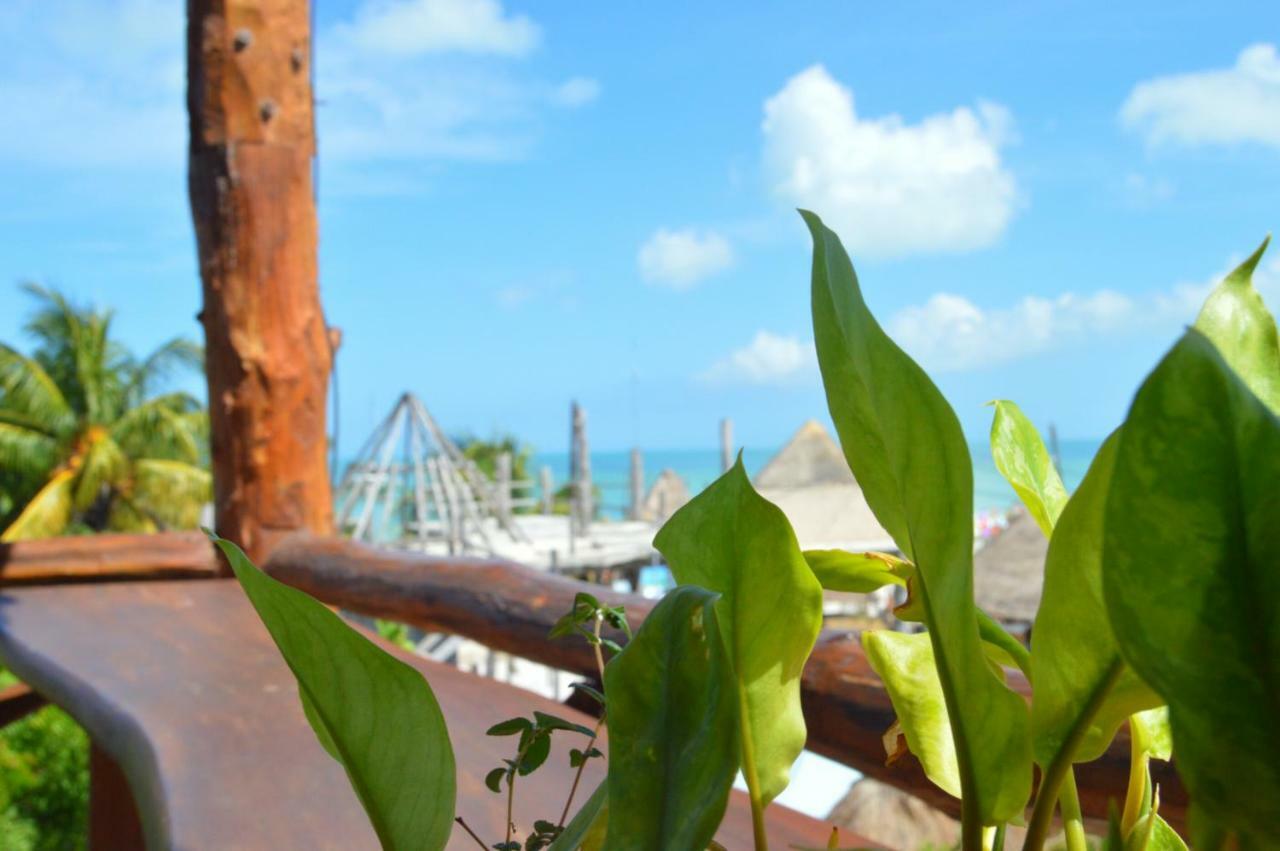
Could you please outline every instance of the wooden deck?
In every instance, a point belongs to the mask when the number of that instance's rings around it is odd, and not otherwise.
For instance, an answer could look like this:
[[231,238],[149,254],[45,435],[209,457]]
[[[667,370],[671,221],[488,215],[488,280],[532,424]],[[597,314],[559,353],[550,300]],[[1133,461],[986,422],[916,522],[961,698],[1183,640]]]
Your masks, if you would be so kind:
[[[130,835],[126,800],[109,782],[113,761],[128,780],[150,849],[245,851],[291,849],[374,849],[378,845],[340,767],[323,752],[303,718],[293,678],[236,583],[230,580],[128,582],[5,590],[0,596],[0,656],[18,675],[85,725],[95,744],[95,806],[112,808],[114,835],[95,835],[93,849],[137,849],[137,837]],[[459,813],[491,843],[500,837],[505,801],[483,787],[483,775],[507,756],[511,740],[486,737],[483,730],[500,719],[541,709],[587,723],[587,716],[534,695],[396,651],[429,678],[449,723],[459,768]],[[540,772],[517,787],[516,823],[558,816],[571,779],[565,738]],[[824,846],[828,827],[783,807],[770,809],[770,831],[777,848],[797,843]],[[735,792],[718,839],[731,851],[751,846],[750,816],[745,796]],[[474,842],[457,831],[448,848],[475,848]],[[596,763],[583,785],[588,792],[604,773]]]

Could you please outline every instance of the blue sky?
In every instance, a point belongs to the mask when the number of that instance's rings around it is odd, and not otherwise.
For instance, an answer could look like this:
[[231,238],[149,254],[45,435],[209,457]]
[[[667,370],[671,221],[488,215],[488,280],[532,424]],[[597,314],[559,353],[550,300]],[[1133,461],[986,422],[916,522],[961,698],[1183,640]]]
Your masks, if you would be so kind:
[[[565,448],[571,398],[587,406],[595,447],[714,447],[719,417],[733,416],[741,443],[776,446],[807,418],[825,414],[808,328],[809,245],[793,207],[811,206],[846,238],[869,302],[890,332],[934,374],[973,439],[983,439],[991,397],[1015,398],[1041,426],[1054,421],[1063,437],[1100,437],[1120,420],[1136,383],[1192,317],[1206,288],[1280,223],[1280,9],[1274,2],[1006,3],[969,11],[947,3],[530,3],[493,0],[317,0],[322,295],[330,322],[345,331],[339,362],[343,450],[351,452],[404,388],[415,390],[451,431],[512,430],[545,451]],[[34,278],[118,311],[119,334],[141,350],[177,333],[196,335],[199,288],[185,191],[182,3],[172,0],[8,0],[0,11],[0,115],[0,339],[14,341],[27,306],[15,282]],[[1280,252],[1274,250],[1258,281],[1273,307],[1280,301]]]

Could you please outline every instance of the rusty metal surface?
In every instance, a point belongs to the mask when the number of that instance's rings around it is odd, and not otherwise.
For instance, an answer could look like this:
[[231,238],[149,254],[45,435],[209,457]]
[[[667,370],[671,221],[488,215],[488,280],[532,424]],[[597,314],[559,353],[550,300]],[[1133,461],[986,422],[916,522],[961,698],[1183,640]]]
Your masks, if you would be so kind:
[[[340,767],[323,752],[303,718],[292,677],[234,580],[156,582],[13,589],[0,593],[0,656],[17,674],[74,715],[128,777],[152,848],[211,849],[373,849],[378,845]],[[482,731],[499,719],[540,709],[585,722],[588,716],[514,688],[413,657],[406,657],[429,678],[448,720],[459,765],[459,810],[472,826],[495,841],[503,823],[503,799],[483,788],[483,774],[504,759],[510,740],[485,737]],[[516,821],[527,828],[534,818],[557,817],[571,779],[565,739],[559,743],[545,767],[518,789]],[[826,826],[779,806],[770,809],[770,829],[780,849],[794,842],[825,845]],[[745,796],[735,793],[719,839],[732,851],[751,847],[750,816]],[[597,762],[583,784],[588,792],[603,772]],[[459,831],[449,848],[475,848]]]

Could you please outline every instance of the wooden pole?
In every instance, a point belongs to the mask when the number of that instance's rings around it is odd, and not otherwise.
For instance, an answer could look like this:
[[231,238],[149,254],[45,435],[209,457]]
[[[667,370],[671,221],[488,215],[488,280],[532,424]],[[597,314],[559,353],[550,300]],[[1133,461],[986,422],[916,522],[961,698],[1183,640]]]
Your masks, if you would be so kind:
[[332,530],[332,507],[326,453],[326,401],[332,353],[339,336],[325,325],[317,285],[317,225],[312,171],[315,148],[311,70],[310,8],[308,0],[188,0],[189,189],[202,281],[217,530],[261,560],[279,535],[301,528],[324,534]]
[[543,515],[551,515],[554,511],[554,482],[552,470],[549,466],[543,465],[540,470],[541,507]]
[[570,516],[577,519],[571,525],[576,527],[576,534],[585,535],[594,515],[589,445],[586,428],[586,412],[574,401],[571,410],[571,443],[572,451],[571,455],[573,504]]
[[644,494],[644,473],[643,456],[640,448],[632,448],[630,462],[630,496],[629,519],[634,520],[640,519]]
[[503,522],[509,522],[512,514],[512,455],[507,452],[502,452],[496,457],[495,470],[496,511]]
[[720,444],[722,468],[722,472],[727,472],[732,466],[734,462],[733,443],[733,424],[731,418],[726,417],[721,420],[720,425]]

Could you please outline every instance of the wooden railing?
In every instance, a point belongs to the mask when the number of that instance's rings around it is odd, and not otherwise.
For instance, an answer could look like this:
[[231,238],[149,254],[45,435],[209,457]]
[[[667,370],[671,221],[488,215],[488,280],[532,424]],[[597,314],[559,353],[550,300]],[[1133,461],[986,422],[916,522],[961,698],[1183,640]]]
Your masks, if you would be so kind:
[[[379,549],[344,539],[296,534],[283,538],[262,565],[269,574],[331,605],[432,630],[459,634],[501,651],[589,677],[595,672],[594,656],[584,642],[546,638],[554,621],[570,608],[577,592],[587,590],[609,605],[624,605],[633,624],[641,622],[655,603],[502,560],[434,557]],[[853,634],[828,631],[821,636],[802,675],[802,699],[810,749],[920,797],[949,812],[958,813],[958,802],[929,783],[914,758],[885,767],[882,735],[895,718],[888,696]],[[66,538],[8,545],[0,554],[0,585],[46,581],[210,577],[221,572],[212,547],[202,535],[186,533],[146,536],[99,536],[90,556],[85,539]],[[1087,815],[1105,819],[1109,800],[1122,801],[1128,781],[1128,736],[1124,730],[1100,760],[1076,766],[1082,804]],[[1177,827],[1185,824],[1187,796],[1170,763],[1153,762],[1153,779],[1161,788],[1161,814]],[[1016,672],[1009,672],[1010,686],[1029,695],[1029,684]]]

